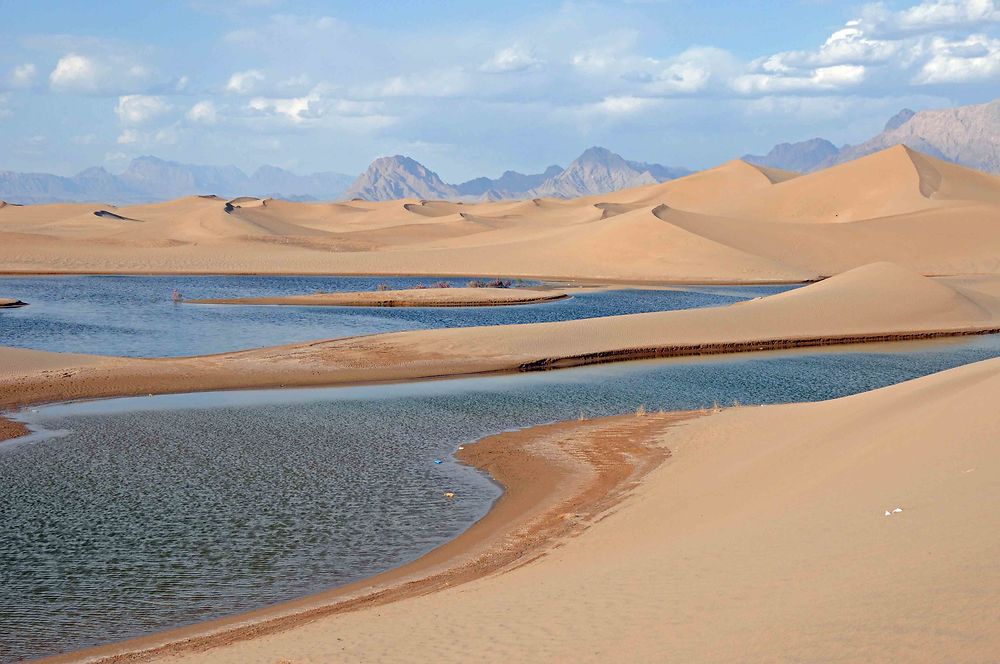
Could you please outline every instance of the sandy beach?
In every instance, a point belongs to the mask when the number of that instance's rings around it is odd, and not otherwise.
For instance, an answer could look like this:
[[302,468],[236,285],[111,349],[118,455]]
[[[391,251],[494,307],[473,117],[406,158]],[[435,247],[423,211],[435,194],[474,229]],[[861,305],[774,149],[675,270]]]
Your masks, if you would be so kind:
[[184,303],[197,304],[315,306],[391,307],[457,307],[517,305],[542,303],[567,298],[568,294],[554,290],[535,290],[524,288],[456,287],[443,288],[433,287],[429,288],[354,292],[320,293],[279,297],[262,297],[197,299],[183,300]]

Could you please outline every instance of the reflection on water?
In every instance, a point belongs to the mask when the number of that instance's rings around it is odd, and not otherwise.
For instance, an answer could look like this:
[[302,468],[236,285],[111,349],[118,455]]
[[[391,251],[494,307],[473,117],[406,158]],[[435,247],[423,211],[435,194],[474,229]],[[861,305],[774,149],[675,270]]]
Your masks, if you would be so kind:
[[[538,322],[719,305],[785,290],[787,286],[694,288],[674,291],[632,290],[578,294],[572,298],[544,304],[497,307],[443,308],[388,308],[190,305],[171,303],[171,291],[176,288],[187,298],[259,297],[334,291],[373,291],[380,282],[399,289],[434,283],[438,278],[173,276],[164,277],[112,276],[78,276],[70,277],[0,278],[0,297],[18,297],[30,306],[0,312],[0,344],[46,350],[132,356],[171,356],[205,354],[301,341],[413,329]],[[466,279],[444,279],[457,286],[465,284]]]
[[[98,401],[41,408],[24,416],[33,427],[69,432],[62,435],[37,435],[0,447],[0,660],[10,661],[112,641],[256,607],[334,586],[395,566],[460,533],[484,513],[499,492],[486,478],[449,460],[455,446],[495,432],[562,419],[630,412],[642,404],[649,409],[685,409],[738,400],[747,404],[823,399],[870,389],[1000,354],[999,337],[974,337],[951,342],[845,349],[627,363],[536,374],[363,387],[217,393]],[[457,500],[443,499],[445,489],[457,492]]]

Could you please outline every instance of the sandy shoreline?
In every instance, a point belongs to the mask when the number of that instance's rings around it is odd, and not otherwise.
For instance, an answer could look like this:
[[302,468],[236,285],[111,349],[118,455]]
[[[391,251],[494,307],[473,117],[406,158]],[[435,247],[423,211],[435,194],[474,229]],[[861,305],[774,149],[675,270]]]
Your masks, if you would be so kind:
[[665,448],[645,444],[663,429],[696,416],[693,412],[605,418],[553,424],[489,436],[456,452],[456,458],[490,474],[505,490],[488,514],[459,536],[408,564],[345,586],[265,608],[123,642],[43,659],[50,663],[87,661],[130,662],[205,650],[273,634],[325,617],[449,588],[526,564],[557,542],[579,535],[597,517],[621,501],[641,478],[670,454]]
[[0,347],[0,407],[13,407],[33,403],[102,397],[249,388],[326,386],[494,374],[548,369],[630,359],[687,356],[992,333],[1000,331],[1000,299],[994,279],[974,284],[944,284],[889,264],[876,263],[803,288],[727,306],[533,324],[423,330],[371,335],[193,357],[146,359],[62,354]]
[[443,288],[428,288],[373,291],[317,293],[308,295],[198,299],[186,299],[181,301],[186,304],[308,306],[391,307],[449,307],[508,306],[532,304],[554,301],[570,297],[567,293],[554,290],[534,290],[526,288],[455,287]]
[[[1000,383],[1000,359],[993,359],[866,393],[823,402],[729,409],[702,414],[632,415],[543,426],[491,437],[466,448],[461,458],[499,477],[508,490],[488,517],[440,550],[444,572],[417,560],[413,578],[398,570],[381,579],[391,586],[347,599],[335,592],[314,597],[322,606],[297,603],[116,646],[67,655],[50,661],[288,662],[437,659],[463,662],[470,651],[490,662],[557,656],[583,661],[617,660],[624,651],[648,660],[672,656],[688,661],[836,657],[872,661],[985,661],[1000,643],[989,609],[1000,589],[989,575],[996,547],[993,512],[973,509],[996,498],[996,446],[989,443],[1000,427],[993,405]],[[900,514],[881,515],[900,505]]]

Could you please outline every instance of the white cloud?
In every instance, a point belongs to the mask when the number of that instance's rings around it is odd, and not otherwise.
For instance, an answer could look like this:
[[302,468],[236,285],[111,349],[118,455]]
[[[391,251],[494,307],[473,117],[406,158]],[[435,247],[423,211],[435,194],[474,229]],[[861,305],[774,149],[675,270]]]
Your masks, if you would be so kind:
[[117,138],[117,143],[122,145],[131,144],[138,142],[139,138],[138,132],[133,129],[124,129]]
[[37,67],[32,63],[25,63],[14,67],[10,74],[9,78],[11,86],[17,88],[24,88],[29,87],[34,83],[37,73]]
[[141,95],[126,95],[120,96],[115,110],[122,125],[142,125],[172,109],[161,97]]
[[243,95],[251,94],[260,82],[262,82],[265,78],[264,74],[258,70],[251,70],[244,71],[232,74],[226,85],[226,91],[233,93]]
[[70,52],[59,59],[49,78],[50,87],[53,91],[60,92],[92,95],[115,94],[138,92],[148,88],[153,74],[147,66],[134,60],[130,54],[119,52],[108,52],[84,55],[77,52]]
[[480,66],[480,71],[488,73],[511,73],[520,72],[541,66],[542,61],[535,57],[531,50],[516,44],[496,51],[493,56]]
[[780,72],[795,68],[827,67],[845,64],[866,64],[885,63],[898,55],[902,45],[898,42],[870,38],[859,26],[859,21],[853,19],[843,28],[834,32],[816,51],[793,51],[778,53],[764,59],[760,63],[762,70],[773,72]]
[[361,129],[367,129],[385,126],[395,122],[395,118],[385,114],[383,102],[376,101],[363,101],[329,97],[325,86],[316,86],[309,94],[301,97],[281,98],[255,97],[248,102],[248,109],[261,115],[275,117],[296,126],[306,126],[324,124],[348,125]]
[[395,76],[378,84],[361,86],[352,91],[361,98],[411,97],[429,97],[433,98],[452,97],[462,95],[473,89],[472,80],[466,72],[459,68]]
[[55,68],[51,73],[49,77],[51,87],[56,90],[65,91],[96,92],[98,87],[98,67],[92,59],[78,54],[71,53],[60,58]]
[[881,2],[865,6],[862,10],[859,23],[868,32],[875,35],[908,34],[940,31],[957,28],[981,29],[988,23],[1000,23],[1000,8],[995,0],[928,0],[909,8],[898,11],[891,11]]
[[823,67],[801,74],[747,74],[736,77],[732,82],[733,89],[742,94],[767,94],[797,92],[827,91],[856,86],[865,79],[866,69],[863,65],[837,65],[828,67]]
[[216,123],[218,118],[217,110],[213,102],[209,100],[203,100],[193,105],[186,114],[187,119],[196,123],[210,125]]
[[919,84],[961,83],[1000,78],[1000,40],[989,38],[983,35],[973,35],[963,40],[953,41],[938,37],[932,39],[929,49],[932,55],[914,78],[914,82]]
[[603,114],[617,116],[630,115],[649,108],[659,103],[658,100],[631,96],[610,96],[605,98],[601,101],[593,105],[593,109]]

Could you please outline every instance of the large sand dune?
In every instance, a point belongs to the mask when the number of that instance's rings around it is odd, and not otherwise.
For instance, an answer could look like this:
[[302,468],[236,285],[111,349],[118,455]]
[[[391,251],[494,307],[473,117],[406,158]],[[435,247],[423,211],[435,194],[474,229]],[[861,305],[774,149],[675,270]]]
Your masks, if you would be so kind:
[[344,273],[454,275],[506,275],[646,281],[791,281],[814,279],[875,261],[890,260],[925,274],[1000,274],[1000,179],[898,146],[824,171],[803,176],[735,161],[678,180],[569,201],[543,199],[472,204],[413,200],[379,202],[307,203],[193,196],[165,203],[117,208],[103,203],[14,206],[0,208],[0,271],[11,272]]
[[752,351],[844,343],[906,339],[1000,331],[1000,299],[995,278],[947,283],[886,262],[864,266],[818,283],[773,296],[722,307],[627,315],[548,323],[398,332],[188,358],[138,359],[70,355],[60,362],[61,354],[0,348],[0,404],[129,394],[401,380],[563,367],[590,363],[641,358]]

